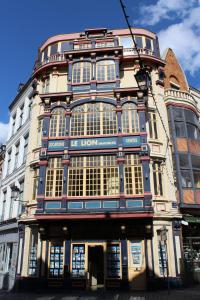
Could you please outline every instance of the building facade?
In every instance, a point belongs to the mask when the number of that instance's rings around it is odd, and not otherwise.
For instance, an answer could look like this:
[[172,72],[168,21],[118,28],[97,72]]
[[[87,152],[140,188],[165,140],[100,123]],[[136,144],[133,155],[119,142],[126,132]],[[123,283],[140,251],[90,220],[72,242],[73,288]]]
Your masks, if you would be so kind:
[[200,221],[200,139],[200,92],[197,90],[189,86],[186,78],[172,50],[168,49],[165,56],[166,63],[165,70],[165,102],[167,107],[173,147],[174,168],[176,173],[177,199],[179,204],[180,211],[183,215],[182,235],[183,241],[183,252],[184,254],[186,281],[190,283],[191,280],[199,282],[200,252],[200,229],[199,225]]
[[49,286],[80,287],[88,289],[122,287],[133,289],[145,289],[159,282],[164,282],[168,275],[171,284],[177,284],[180,280],[181,267],[180,263],[181,255],[180,239],[181,231],[180,220],[181,216],[178,211],[172,163],[172,146],[168,121],[163,78],[165,62],[160,56],[157,35],[144,29],[133,29],[140,55],[151,76],[151,88],[148,93],[141,94],[134,76],[139,69],[138,57],[128,30],[124,29],[110,31],[103,28],[87,30],[81,33],[68,34],[51,37],[40,47],[32,78],[37,87],[33,97],[32,112],[25,177],[25,189],[26,211],[21,216],[19,223],[22,230],[20,241],[22,250],[19,256],[22,263],[16,278],[22,288],[35,285],[44,287]]
[[[26,160],[28,144],[30,121],[31,106],[32,102],[31,97],[33,89],[31,85],[31,80],[29,80],[25,86],[21,86],[16,97],[9,108],[10,112],[10,125],[8,139],[6,145],[4,161],[2,168],[1,184],[0,191],[1,195],[0,208],[0,282],[0,288],[5,289],[12,289],[14,286],[16,275],[20,270],[21,261],[18,255],[19,242],[19,238],[21,231],[18,225],[18,220],[24,209],[24,199],[23,195],[24,187],[24,179],[26,164]],[[18,197],[15,197],[14,190],[18,192]],[[22,252],[22,244],[19,245]]]

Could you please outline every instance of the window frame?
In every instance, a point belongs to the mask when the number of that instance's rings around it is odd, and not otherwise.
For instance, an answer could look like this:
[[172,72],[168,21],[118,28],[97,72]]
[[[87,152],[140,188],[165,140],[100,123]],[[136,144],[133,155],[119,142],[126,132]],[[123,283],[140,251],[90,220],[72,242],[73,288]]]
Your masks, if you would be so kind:
[[74,62],[72,68],[72,84],[80,84],[85,83],[83,84],[90,82],[92,77],[92,63],[89,61],[76,61],[78,62]]
[[[113,59],[103,59],[96,62],[96,78],[97,82],[112,81],[116,81],[116,69],[115,60]],[[112,66],[111,67],[111,68],[108,67]]]
[[77,106],[73,108],[70,120],[70,136],[81,136],[102,135],[110,135],[117,134],[118,130],[117,115],[116,108],[113,104],[102,102],[95,103],[87,103]]
[[115,196],[120,194],[120,190],[119,167],[117,163],[115,155],[104,155],[99,156],[82,156],[72,157],[70,163],[68,174],[68,197],[83,197],[106,196]]
[[164,195],[164,186],[163,182],[164,178],[163,177],[164,173],[163,172],[163,165],[162,167],[163,161],[157,160],[153,160],[152,163],[153,182],[154,190],[154,195],[157,197],[163,197]]
[[[64,108],[61,106],[57,106],[51,110],[51,114],[49,128],[49,136],[50,138],[57,137],[65,137],[66,133],[66,119],[65,108]],[[61,112],[62,110],[62,114]]]
[[63,186],[64,172],[64,168],[62,164],[62,159],[61,157],[58,157],[54,158],[50,158],[48,161],[48,165],[46,169],[46,173],[45,190],[45,197],[48,198],[57,198],[62,197],[63,193]]
[[124,172],[124,191],[126,195],[140,195],[144,193],[143,173],[143,167],[138,154],[127,154],[125,155]]
[[149,132],[149,138],[154,140],[158,140],[159,139],[158,128],[158,122],[157,115],[156,111],[150,111],[148,112],[148,116]]

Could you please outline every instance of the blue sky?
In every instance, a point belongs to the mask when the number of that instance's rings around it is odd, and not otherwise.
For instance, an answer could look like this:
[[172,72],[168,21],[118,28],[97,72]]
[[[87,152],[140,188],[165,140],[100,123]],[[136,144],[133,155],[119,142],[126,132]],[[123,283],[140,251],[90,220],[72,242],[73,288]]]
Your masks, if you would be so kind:
[[[113,28],[125,28],[126,24],[119,4],[119,0],[102,0],[98,1],[90,0],[55,0],[15,0],[5,1],[1,1],[0,20],[1,48],[0,46],[1,67],[0,110],[0,141],[5,139],[6,132],[9,115],[8,110],[8,106],[16,95],[18,84],[27,80],[31,73],[32,69],[39,45],[50,36],[63,33],[82,31],[86,28],[102,27]],[[127,12],[130,17],[131,24],[136,27],[143,27],[158,33],[160,38],[161,50],[167,47],[172,47],[175,51],[185,69],[190,84],[195,87],[200,88],[199,76],[200,72],[200,0],[146,0],[142,1],[128,0],[123,0],[127,7]]]

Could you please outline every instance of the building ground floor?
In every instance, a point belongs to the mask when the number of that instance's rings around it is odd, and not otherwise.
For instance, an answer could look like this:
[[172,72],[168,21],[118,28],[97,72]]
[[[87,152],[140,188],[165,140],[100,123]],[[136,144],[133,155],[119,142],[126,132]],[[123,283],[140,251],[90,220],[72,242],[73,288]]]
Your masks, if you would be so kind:
[[[173,220],[166,220],[147,218],[110,219],[106,218],[102,220],[61,220],[57,221],[39,220],[25,225],[24,240],[23,262],[21,275],[18,277],[19,287],[24,290],[30,286],[45,287],[81,288],[94,290],[100,288],[122,288],[134,290],[145,290],[156,285],[159,280],[165,283],[168,277],[171,284],[176,285],[180,283],[180,262],[181,256],[179,231],[174,230]],[[162,228],[166,229],[167,238],[165,242],[162,239]]]
[[199,283],[200,283],[200,217],[199,215],[189,214],[185,214],[183,217],[184,221],[182,227],[182,234],[183,246],[184,260],[185,276],[185,280],[186,284]]
[[19,231],[18,224],[16,220],[17,219],[12,219],[8,221],[4,221],[0,223],[0,289],[5,289],[10,290],[14,287],[16,276],[17,270],[17,268],[19,273],[20,271],[20,266],[21,262],[18,260],[19,238]]

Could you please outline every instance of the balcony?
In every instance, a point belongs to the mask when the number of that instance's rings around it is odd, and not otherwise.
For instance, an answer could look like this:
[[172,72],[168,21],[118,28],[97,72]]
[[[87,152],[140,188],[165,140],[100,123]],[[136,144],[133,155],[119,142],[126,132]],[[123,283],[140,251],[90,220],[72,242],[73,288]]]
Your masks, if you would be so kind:
[[[138,55],[137,50],[136,52],[136,48],[124,48],[123,51],[123,56],[127,56]],[[138,48],[138,51],[140,55],[148,55],[153,56],[155,55],[153,51],[145,48]]]
[[35,65],[34,66],[34,72],[40,68],[46,65],[59,62],[67,62],[67,60],[64,54],[65,53],[59,53],[52,55],[48,57],[43,61],[42,62],[36,61]]
[[182,106],[187,105],[185,106],[189,105],[192,106],[196,111],[197,109],[197,102],[191,94],[187,92],[179,90],[172,89],[168,89],[164,91],[165,97],[165,101],[166,105],[172,104],[172,102],[176,102],[177,104],[181,104]]

